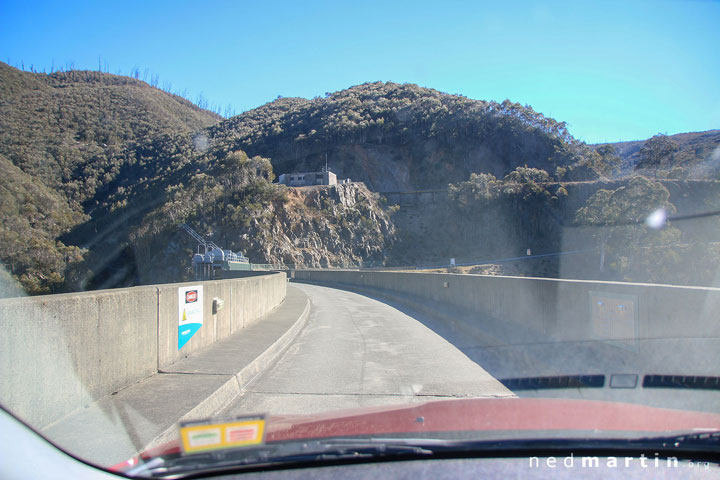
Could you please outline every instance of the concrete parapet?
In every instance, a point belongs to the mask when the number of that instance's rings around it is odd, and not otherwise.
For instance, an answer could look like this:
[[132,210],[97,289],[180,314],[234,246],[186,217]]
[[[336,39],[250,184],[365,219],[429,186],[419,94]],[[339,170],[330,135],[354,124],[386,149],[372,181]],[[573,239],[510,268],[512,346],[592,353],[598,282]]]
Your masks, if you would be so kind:
[[[158,370],[163,369],[180,359],[192,354],[213,343],[253,324],[283,301],[286,294],[287,283],[285,273],[250,276],[238,279],[165,285],[158,286]],[[180,286],[202,285],[204,300],[204,325],[180,351],[177,347],[178,303],[177,291]],[[213,299],[219,299],[224,303],[223,308],[213,313]]]
[[296,280],[334,284],[399,293],[442,305],[473,317],[479,326],[521,329],[528,338],[544,338],[556,341],[576,341],[593,340],[630,341],[638,339],[720,337],[720,324],[717,313],[720,309],[720,289],[714,288],[594,281],[515,277],[448,274],[352,271],[297,270],[290,273]]
[[[272,273],[263,275],[217,281],[162,285],[32,297],[0,299],[0,372],[0,404],[37,429],[46,427],[72,412],[155,373],[159,370],[257,321],[283,301],[287,286],[285,273]],[[178,287],[185,285],[203,285],[203,326],[182,349],[178,351]],[[213,312],[213,298],[224,301],[223,308]]]
[[18,416],[34,425],[45,425],[101,396],[112,392],[155,372],[157,355],[157,290],[153,287],[140,287],[88,293],[53,295],[0,300],[0,320],[3,333],[0,337],[0,368],[4,375],[0,377],[0,403]]

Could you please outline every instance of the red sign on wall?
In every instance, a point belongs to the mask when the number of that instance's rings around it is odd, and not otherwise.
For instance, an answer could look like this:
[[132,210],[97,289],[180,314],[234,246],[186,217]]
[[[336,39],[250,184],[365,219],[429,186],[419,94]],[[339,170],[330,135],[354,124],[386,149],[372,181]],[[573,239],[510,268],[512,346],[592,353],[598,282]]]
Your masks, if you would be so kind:
[[199,285],[178,287],[178,350],[180,350],[203,325],[203,309],[204,305],[203,298],[203,287]]

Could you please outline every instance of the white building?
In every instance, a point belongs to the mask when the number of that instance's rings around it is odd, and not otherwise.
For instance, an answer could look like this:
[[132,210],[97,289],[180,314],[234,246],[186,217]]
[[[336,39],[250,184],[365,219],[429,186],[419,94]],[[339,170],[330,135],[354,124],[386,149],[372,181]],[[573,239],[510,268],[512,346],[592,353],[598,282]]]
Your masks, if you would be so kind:
[[280,184],[282,184],[293,187],[297,187],[319,185],[337,185],[337,175],[326,168],[323,168],[321,172],[293,173],[280,175],[278,180]]

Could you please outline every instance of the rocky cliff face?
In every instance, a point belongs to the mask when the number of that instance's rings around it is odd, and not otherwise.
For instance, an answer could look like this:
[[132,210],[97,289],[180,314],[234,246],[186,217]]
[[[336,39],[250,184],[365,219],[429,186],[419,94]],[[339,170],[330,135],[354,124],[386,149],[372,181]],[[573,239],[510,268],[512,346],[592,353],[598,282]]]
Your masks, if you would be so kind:
[[395,241],[395,229],[388,212],[380,203],[378,195],[370,192],[362,182],[331,186],[320,186],[285,189],[284,201],[269,205],[265,214],[251,221],[249,230],[241,236],[247,246],[248,256],[256,263],[302,264],[310,267],[334,266],[359,263],[365,261],[384,261],[386,248]]
[[[389,215],[397,208],[384,206],[378,194],[371,192],[362,182],[331,186],[321,186],[290,188],[283,185],[267,185],[267,191],[262,198],[249,199],[249,193],[242,202],[219,198],[215,203],[216,209],[202,208],[199,213],[187,216],[185,221],[207,239],[226,249],[244,253],[253,264],[303,265],[307,267],[350,266],[370,262],[381,264],[387,259],[389,251],[396,241],[396,229]],[[192,279],[191,258],[198,244],[178,228],[177,222],[170,221],[169,210],[175,201],[170,201],[145,219],[142,226],[132,235],[131,251],[122,253],[123,268],[131,268],[134,278],[127,284],[150,284]]]

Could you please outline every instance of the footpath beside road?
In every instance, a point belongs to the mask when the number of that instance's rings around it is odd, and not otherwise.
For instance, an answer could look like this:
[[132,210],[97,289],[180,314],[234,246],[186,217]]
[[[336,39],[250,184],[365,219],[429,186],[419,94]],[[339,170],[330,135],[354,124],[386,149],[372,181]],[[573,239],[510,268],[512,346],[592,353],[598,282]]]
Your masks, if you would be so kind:
[[279,306],[255,324],[175,363],[161,371],[79,410],[41,430],[42,435],[70,453],[84,460],[104,466],[119,463],[146,449],[165,443],[177,436],[177,423],[183,420],[209,417],[221,411],[242,394],[246,385],[257,375],[268,368],[284,351],[305,325],[310,311],[310,300],[300,289],[288,286],[286,298]]

